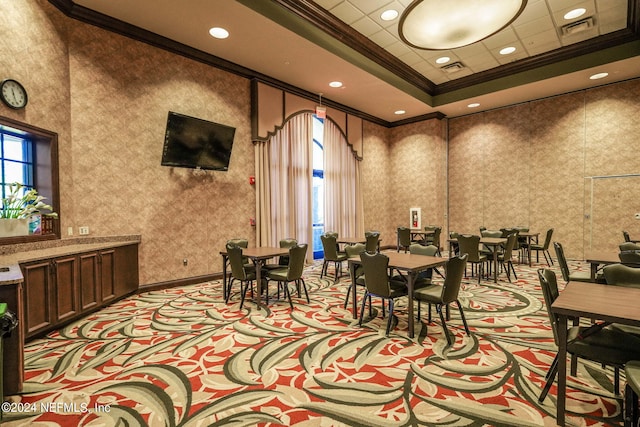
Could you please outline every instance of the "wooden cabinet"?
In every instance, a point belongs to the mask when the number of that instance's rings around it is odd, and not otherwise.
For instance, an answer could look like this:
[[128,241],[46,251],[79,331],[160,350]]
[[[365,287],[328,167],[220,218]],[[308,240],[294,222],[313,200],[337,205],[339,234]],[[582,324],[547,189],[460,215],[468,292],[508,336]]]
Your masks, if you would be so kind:
[[132,294],[138,287],[138,244],[129,245],[84,252],[20,264],[24,278],[24,334],[27,339],[42,335],[124,296]]

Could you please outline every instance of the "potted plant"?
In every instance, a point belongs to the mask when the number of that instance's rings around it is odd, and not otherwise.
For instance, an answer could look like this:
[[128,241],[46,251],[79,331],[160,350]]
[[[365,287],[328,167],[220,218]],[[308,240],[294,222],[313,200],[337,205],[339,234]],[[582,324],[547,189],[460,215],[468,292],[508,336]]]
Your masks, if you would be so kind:
[[15,182],[9,185],[9,192],[6,197],[2,198],[2,206],[0,212],[0,237],[5,237],[26,235],[30,234],[30,222],[32,222],[32,231],[38,234],[40,227],[40,216],[42,210],[51,211],[45,214],[56,218],[57,216],[52,207],[44,202],[46,198],[38,194],[37,190],[34,188],[27,190],[23,184]]

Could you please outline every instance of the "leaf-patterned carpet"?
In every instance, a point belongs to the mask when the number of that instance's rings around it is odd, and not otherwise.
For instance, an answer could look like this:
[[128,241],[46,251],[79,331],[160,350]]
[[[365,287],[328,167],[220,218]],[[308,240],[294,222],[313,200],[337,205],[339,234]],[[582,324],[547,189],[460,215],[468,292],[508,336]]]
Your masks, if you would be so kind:
[[[542,405],[536,401],[556,351],[535,269],[516,264],[519,279],[510,284],[503,273],[498,283],[465,278],[460,297],[473,335],[465,335],[456,307],[452,306],[450,326],[456,342],[449,347],[434,309],[434,322],[426,325],[426,306],[414,340],[407,337],[406,302],[396,304],[397,323],[387,339],[379,302],[374,301],[374,316],[361,327],[342,306],[349,281],[347,275],[334,284],[330,267],[330,278],[319,279],[320,264],[305,269],[311,304],[293,294],[295,308],[292,312],[287,301],[271,299],[268,306],[248,302],[239,310],[239,295],[234,294],[228,306],[222,298],[220,281],[140,294],[116,303],[65,328],[26,345],[24,394],[10,398],[17,404],[4,417],[7,426],[253,426],[555,426],[555,385]],[[613,394],[612,370],[580,361],[577,377],[568,376],[567,425],[588,426],[622,425],[621,400]],[[573,262],[571,268],[589,268]]]

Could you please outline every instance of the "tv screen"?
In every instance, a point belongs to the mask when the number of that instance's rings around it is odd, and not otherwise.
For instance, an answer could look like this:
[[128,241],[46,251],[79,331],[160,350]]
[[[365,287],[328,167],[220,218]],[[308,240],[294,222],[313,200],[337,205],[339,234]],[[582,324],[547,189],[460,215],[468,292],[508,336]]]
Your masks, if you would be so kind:
[[167,122],[161,165],[168,166],[227,171],[229,164],[235,132],[235,128],[228,126],[173,112],[169,112]]

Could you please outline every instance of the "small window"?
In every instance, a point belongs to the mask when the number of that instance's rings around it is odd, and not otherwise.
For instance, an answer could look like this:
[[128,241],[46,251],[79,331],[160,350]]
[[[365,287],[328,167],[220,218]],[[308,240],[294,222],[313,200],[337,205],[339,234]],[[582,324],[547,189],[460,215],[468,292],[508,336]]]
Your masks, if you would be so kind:
[[[60,216],[58,170],[57,134],[0,116],[0,189],[1,197],[6,197],[10,184],[18,182],[29,188],[36,188],[39,194],[46,198],[45,202],[53,207],[55,212]],[[0,245],[7,244],[21,243],[60,238],[60,230],[59,219],[53,221],[52,226],[40,235],[34,235],[10,237],[0,237]]]

